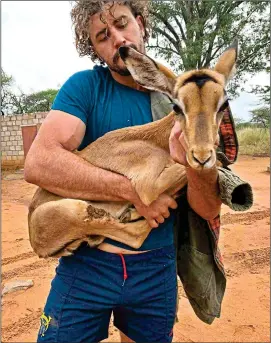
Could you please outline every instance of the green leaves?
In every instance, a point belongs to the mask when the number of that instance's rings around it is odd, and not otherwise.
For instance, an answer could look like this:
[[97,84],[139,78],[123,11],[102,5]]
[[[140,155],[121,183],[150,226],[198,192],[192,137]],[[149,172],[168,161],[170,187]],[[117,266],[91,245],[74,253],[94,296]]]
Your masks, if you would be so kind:
[[41,112],[45,112],[50,110],[51,106],[58,91],[59,90],[52,89],[48,89],[46,90],[30,94],[26,96],[25,95],[25,100],[24,100],[27,107],[27,113]]
[[270,127],[270,111],[268,107],[262,107],[255,109],[250,112],[251,114],[251,122],[254,123],[258,124],[264,127],[265,128]]
[[14,83],[14,79],[13,76],[6,74],[2,68],[1,69],[1,110],[4,114],[5,112],[5,110],[8,105],[10,101],[10,98],[12,93],[11,88]]
[[270,85],[262,86],[258,86],[260,85],[253,87],[252,91],[250,92],[259,95],[260,102],[268,106],[269,106],[270,102]]

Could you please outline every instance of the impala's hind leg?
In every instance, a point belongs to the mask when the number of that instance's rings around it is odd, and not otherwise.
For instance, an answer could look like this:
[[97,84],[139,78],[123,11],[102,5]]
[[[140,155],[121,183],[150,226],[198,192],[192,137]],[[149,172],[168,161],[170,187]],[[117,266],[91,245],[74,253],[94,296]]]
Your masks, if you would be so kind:
[[136,210],[134,206],[130,203],[126,201],[124,202],[91,202],[93,201],[89,202],[93,207],[105,210],[107,212],[116,219],[121,222],[124,223],[137,220],[141,217]]
[[[45,257],[52,256],[63,253],[65,255],[69,254],[78,247],[87,235],[88,224],[86,222],[88,215],[87,209],[89,205],[88,202],[79,200],[69,199],[63,199],[56,201],[51,201],[43,204],[36,208],[29,219],[29,232],[30,242],[34,251],[41,257]],[[99,242],[103,241],[104,237],[100,236]],[[70,245],[69,249],[66,248]]]
[[35,209],[29,219],[29,232],[30,242],[34,251],[41,257],[70,255],[83,241],[87,241],[90,246],[96,246],[104,240],[104,236],[114,239],[127,244],[135,248],[139,248],[150,231],[150,228],[145,220],[129,223],[121,223],[118,219],[114,218],[114,212],[111,206],[112,214],[85,201],[70,199],[60,199],[62,200],[48,202],[41,205]]
[[53,254],[53,257],[57,257],[68,256],[72,255],[75,250],[82,244],[80,243],[87,242],[91,248],[99,245],[100,244],[101,244],[104,239],[104,236],[99,236],[93,235],[89,237],[85,237],[84,239],[79,239],[74,241],[58,251],[58,252]]
[[[118,220],[111,215],[107,212],[103,210],[95,208],[91,203],[87,209],[89,216],[86,220],[91,226],[91,230],[92,234],[97,234],[101,233],[105,236],[112,239],[128,245],[134,248],[139,248],[142,244],[149,233],[151,229],[146,220],[138,214],[136,210],[134,209],[129,210],[129,215],[126,219],[133,220],[135,221],[127,222]],[[97,217],[97,212],[99,214]],[[125,212],[124,215],[125,218]]]

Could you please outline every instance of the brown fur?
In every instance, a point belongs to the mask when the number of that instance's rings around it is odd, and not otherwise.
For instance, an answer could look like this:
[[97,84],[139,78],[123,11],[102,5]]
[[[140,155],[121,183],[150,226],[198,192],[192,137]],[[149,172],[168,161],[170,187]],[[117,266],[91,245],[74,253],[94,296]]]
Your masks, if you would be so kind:
[[[214,144],[218,131],[220,119],[217,109],[218,103],[224,95],[225,80],[229,77],[212,70],[190,71],[175,79],[169,70],[157,65],[145,55],[140,54],[128,47],[128,55],[123,59],[136,80],[146,88],[158,90],[170,95],[178,100],[182,105],[185,115],[179,117],[174,111],[162,119],[145,125],[125,128],[107,133],[81,151],[77,153],[80,157],[98,167],[124,175],[130,179],[136,191],[144,204],[148,205],[155,200],[163,193],[172,194],[177,189],[181,189],[187,183],[185,167],[173,161],[169,153],[169,136],[175,120],[180,120],[189,148],[187,156],[189,164],[196,169],[201,169],[205,167],[202,163],[207,159],[211,150],[211,160],[206,163],[207,168],[211,168],[215,162]],[[145,219],[140,217],[132,205],[126,202],[95,202],[62,198],[43,189],[39,188],[36,192],[30,205],[28,218],[30,242],[34,251],[41,257],[70,255],[84,240],[91,246],[97,246],[107,237],[129,245],[134,248],[139,248],[151,230]],[[207,81],[200,89],[194,82],[184,83],[192,76],[203,76],[208,75],[215,81]],[[224,70],[220,63],[225,63],[223,54],[216,67]]]

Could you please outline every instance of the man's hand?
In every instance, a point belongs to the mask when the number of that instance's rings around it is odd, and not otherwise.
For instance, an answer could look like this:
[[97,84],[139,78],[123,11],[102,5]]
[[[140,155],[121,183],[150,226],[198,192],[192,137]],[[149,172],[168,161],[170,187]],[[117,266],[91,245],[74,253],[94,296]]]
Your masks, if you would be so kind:
[[166,194],[161,194],[158,198],[158,199],[152,202],[149,206],[145,206],[143,203],[137,204],[134,205],[138,213],[144,217],[147,221],[150,227],[152,228],[156,228],[160,225],[159,224],[164,222],[165,218],[168,218],[170,215],[169,208],[173,209],[177,209],[177,204],[175,200],[170,196]]
[[185,141],[183,131],[182,133],[180,123],[177,119],[171,131],[171,133],[169,139],[169,144],[170,154],[174,161],[188,167],[188,163],[186,157],[186,153],[188,149],[188,147]]

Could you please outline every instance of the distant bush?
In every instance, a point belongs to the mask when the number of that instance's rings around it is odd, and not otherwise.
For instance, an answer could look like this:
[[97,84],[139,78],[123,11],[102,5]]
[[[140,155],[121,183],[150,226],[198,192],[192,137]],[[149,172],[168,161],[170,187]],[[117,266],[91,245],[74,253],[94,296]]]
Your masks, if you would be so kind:
[[240,130],[246,128],[263,128],[263,126],[259,124],[248,122],[242,122],[238,123],[235,123],[235,126],[237,130]]
[[265,128],[259,128],[255,127],[248,127],[242,128],[237,129],[237,133],[239,144],[239,153],[243,155],[264,156],[270,156],[270,140],[269,129]]

